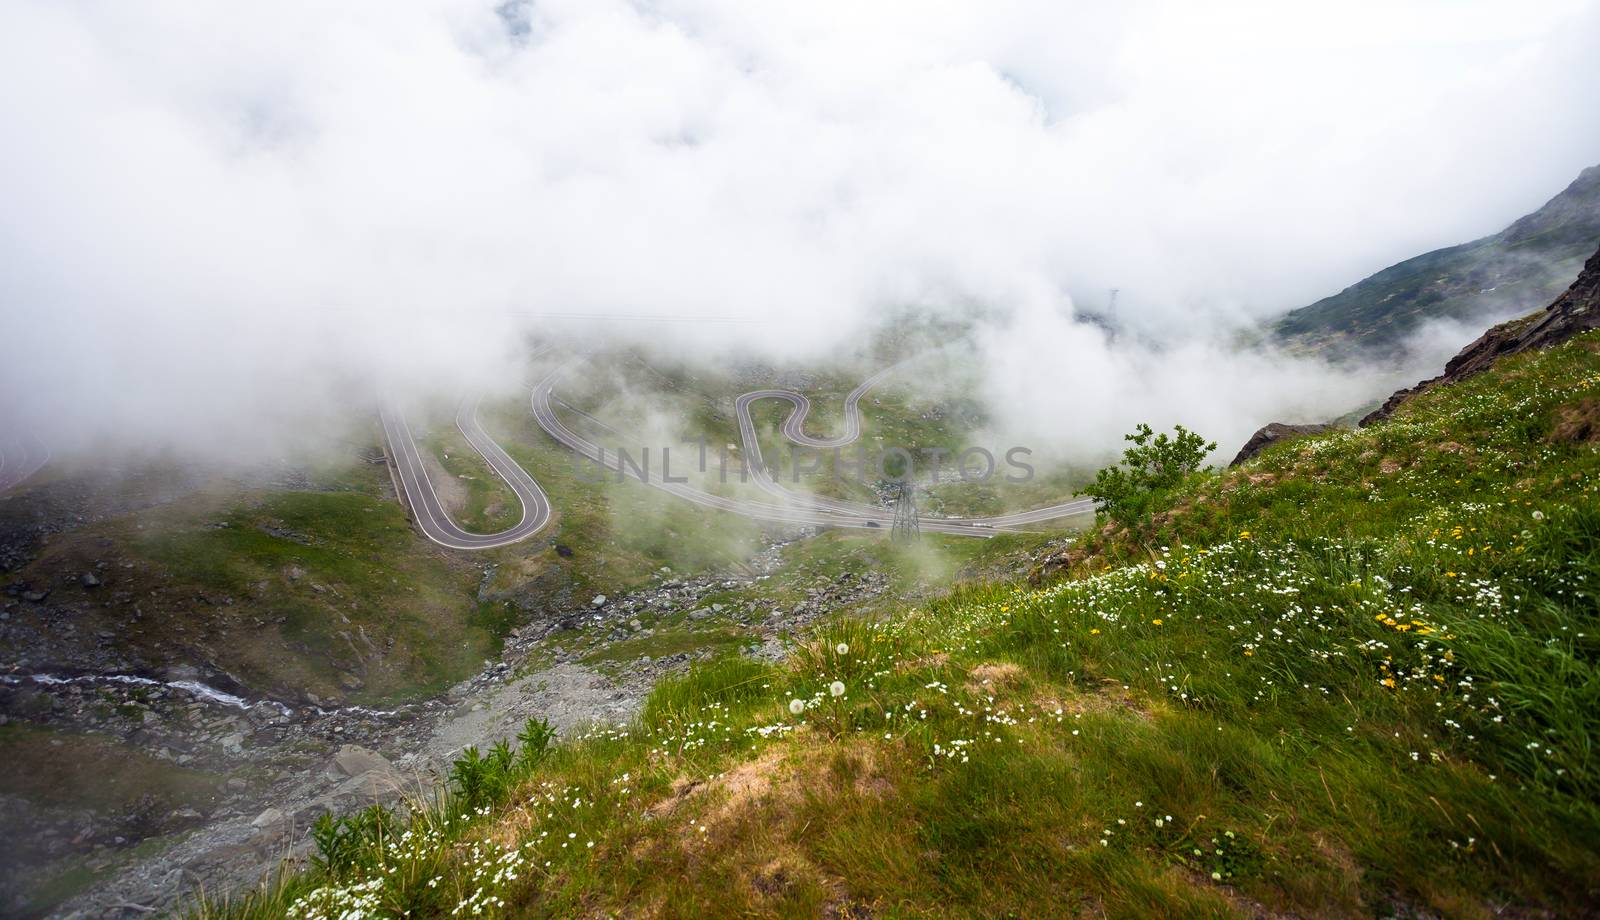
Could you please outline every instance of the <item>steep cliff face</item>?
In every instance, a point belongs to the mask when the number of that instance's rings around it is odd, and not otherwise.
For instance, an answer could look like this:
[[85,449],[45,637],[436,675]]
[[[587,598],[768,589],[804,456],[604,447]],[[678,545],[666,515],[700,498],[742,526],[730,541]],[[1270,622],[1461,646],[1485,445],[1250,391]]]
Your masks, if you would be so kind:
[[1600,249],[1588,259],[1578,278],[1569,289],[1541,312],[1494,326],[1449,361],[1443,374],[1393,394],[1382,406],[1361,420],[1362,427],[1389,417],[1398,406],[1411,397],[1432,386],[1459,381],[1483,372],[1501,357],[1525,351],[1550,347],[1583,332],[1600,327]]

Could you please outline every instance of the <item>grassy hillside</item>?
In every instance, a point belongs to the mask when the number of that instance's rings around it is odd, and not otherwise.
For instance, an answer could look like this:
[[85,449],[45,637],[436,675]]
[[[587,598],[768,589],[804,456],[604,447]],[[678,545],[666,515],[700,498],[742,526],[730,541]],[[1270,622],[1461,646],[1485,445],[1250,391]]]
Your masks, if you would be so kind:
[[1526,312],[1549,303],[1569,285],[1600,241],[1600,168],[1587,168],[1569,187],[1537,211],[1522,218],[1499,233],[1472,242],[1427,253],[1386,268],[1332,296],[1292,312],[1276,323],[1276,336],[1301,350],[1334,353],[1395,350],[1407,335],[1427,321],[1441,319],[1486,322]]
[[1057,564],[1069,576],[1039,584],[988,582],[875,621],[839,618],[776,667],[728,656],[657,689],[637,724],[458,767],[455,795],[401,819],[368,818],[325,830],[322,863],[242,900],[198,906],[200,916],[333,916],[358,907],[388,915],[821,915],[1398,916],[1585,915],[1599,886],[1600,696],[1595,591],[1600,585],[1599,336],[1590,335],[1415,399],[1383,426],[1283,445],[1240,469],[1198,475],[1171,508],[1137,530],[1102,529],[1071,546]]
[[[57,641],[35,657],[101,670],[157,670],[171,663],[205,663],[236,678],[253,692],[379,701],[437,692],[471,671],[498,648],[505,612],[474,600],[477,568],[436,551],[414,533],[402,508],[384,493],[389,477],[381,466],[355,463],[318,478],[316,490],[241,489],[223,479],[165,502],[58,534],[16,575],[23,583],[51,586],[52,614],[18,614],[12,624]],[[84,572],[100,573],[90,585],[79,580]]]

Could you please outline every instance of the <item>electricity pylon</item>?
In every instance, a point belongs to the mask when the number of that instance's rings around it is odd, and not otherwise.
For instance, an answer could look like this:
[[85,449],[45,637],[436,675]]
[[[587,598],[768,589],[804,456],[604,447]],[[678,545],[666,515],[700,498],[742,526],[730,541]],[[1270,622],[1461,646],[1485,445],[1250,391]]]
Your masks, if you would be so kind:
[[897,480],[896,487],[894,509],[894,517],[891,532],[891,539],[898,541],[914,541],[920,536],[920,526],[918,513],[915,501],[915,488],[908,480]]

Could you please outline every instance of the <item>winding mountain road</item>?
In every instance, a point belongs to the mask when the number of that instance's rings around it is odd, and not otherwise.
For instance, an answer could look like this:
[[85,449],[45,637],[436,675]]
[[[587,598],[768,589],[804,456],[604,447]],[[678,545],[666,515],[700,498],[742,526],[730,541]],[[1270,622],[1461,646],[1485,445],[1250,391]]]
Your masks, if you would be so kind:
[[[818,513],[813,510],[747,501],[714,494],[687,484],[668,480],[659,470],[646,470],[641,479],[649,485],[699,505],[758,519],[784,523],[855,527],[887,526],[893,518],[880,508],[876,525],[851,517]],[[622,465],[619,457],[567,427],[554,410],[554,383],[577,361],[570,361],[551,372],[535,387],[531,401],[533,414],[540,427],[562,445],[607,471],[622,472]]]
[[[749,407],[762,398],[788,402],[793,408],[780,427],[787,440],[819,451],[846,446],[860,439],[860,398],[901,366],[897,364],[871,375],[844,398],[844,433],[832,438],[813,437],[803,430],[812,404],[803,394],[781,389],[761,389],[738,396],[735,406],[750,481],[775,500],[771,503],[718,495],[687,483],[668,479],[662,471],[628,472],[646,484],[697,505],[774,523],[868,529],[889,529],[893,521],[892,509],[787,490],[773,480],[765,465]],[[515,493],[524,506],[524,519],[516,526],[496,534],[479,535],[468,532],[452,521],[435,491],[409,428],[398,410],[386,407],[381,413],[390,456],[416,523],[431,540],[453,549],[474,550],[502,547],[535,535],[550,521],[550,503],[535,481],[479,427],[476,416],[477,399],[462,403],[455,422],[465,437]],[[611,434],[621,433],[560,401],[554,394],[556,383],[583,359],[576,357],[555,367],[535,385],[530,402],[535,421],[556,441],[607,472],[622,472],[621,458],[570,428],[555,411],[556,402]],[[922,530],[986,538],[1000,531],[1022,531],[1027,525],[1092,513],[1095,505],[1091,499],[1074,500],[1018,513],[978,518],[921,517]]]
[[[803,427],[811,405],[804,395],[785,390],[757,390],[739,396],[735,404],[744,455],[752,483],[778,501],[772,504],[727,498],[681,483],[669,482],[651,470],[645,478],[646,483],[696,503],[763,520],[841,527],[889,528],[894,518],[891,509],[786,490],[772,479],[764,463],[749,407],[759,399],[774,398],[789,402],[794,408],[780,427],[787,438],[810,448],[827,449],[848,445],[860,437],[859,401],[869,390],[901,365],[896,365],[873,374],[847,395],[845,402],[845,433],[835,438],[818,438],[806,434]],[[1025,525],[1093,513],[1093,499],[1074,500],[1014,514],[977,518],[921,517],[920,526],[925,530],[969,536],[989,537],[999,530],[1023,530]],[[568,448],[612,472],[620,469],[618,459],[564,425],[551,406],[555,383],[578,362],[574,359],[555,368],[535,388],[532,400],[534,416],[546,433]]]
[[0,494],[20,484],[49,462],[51,455],[49,448],[36,436],[30,435],[11,436],[0,442]]
[[458,430],[514,493],[522,505],[523,515],[518,524],[501,532],[490,534],[474,534],[462,528],[451,519],[438,496],[404,416],[397,408],[385,407],[380,412],[390,458],[414,520],[428,538],[445,547],[462,550],[484,550],[510,545],[532,536],[544,528],[550,520],[551,510],[547,497],[536,481],[481,428],[477,416],[479,399],[475,397],[461,402],[455,420]]
[[[765,492],[790,503],[806,504],[837,513],[860,516],[881,514],[883,509],[875,506],[818,496],[786,489],[773,480],[764,459],[750,412],[751,403],[764,398],[775,398],[789,402],[795,407],[780,426],[784,435],[792,441],[817,449],[831,449],[850,444],[858,439],[860,430],[859,399],[874,384],[888,374],[887,370],[878,373],[849,394],[845,403],[846,435],[832,439],[819,439],[804,435],[803,426],[810,405],[803,395],[781,390],[762,390],[744,394],[737,399],[736,406],[744,452],[752,481]],[[1026,524],[1078,516],[1095,511],[1095,501],[1085,498],[1010,514],[972,518],[922,516],[920,523],[921,528],[954,533],[968,533],[972,527],[987,530],[1020,530]]]

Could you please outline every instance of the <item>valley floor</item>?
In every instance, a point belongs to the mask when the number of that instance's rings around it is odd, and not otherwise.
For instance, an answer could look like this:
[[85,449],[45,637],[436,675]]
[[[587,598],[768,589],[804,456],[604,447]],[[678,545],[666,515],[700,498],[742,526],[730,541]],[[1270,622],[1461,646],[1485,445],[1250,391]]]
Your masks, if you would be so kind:
[[[541,433],[520,399],[484,405],[483,424],[550,492],[556,517],[539,539],[471,556],[442,550],[415,532],[394,492],[372,422],[356,422],[335,453],[286,457],[266,469],[222,470],[168,457],[130,458],[118,469],[99,457],[58,462],[0,502],[0,570],[7,572],[0,612],[0,758],[27,767],[0,775],[0,815],[16,832],[0,855],[0,914],[134,917],[197,890],[227,891],[252,882],[286,855],[302,860],[310,846],[306,828],[320,816],[427,794],[467,747],[486,749],[536,714],[566,734],[596,723],[627,723],[659,678],[726,654],[781,659],[786,641],[825,615],[884,616],[946,590],[952,580],[1021,572],[1061,535],[1006,534],[986,541],[931,535],[915,547],[891,544],[884,533],[777,529],[699,509],[635,483],[593,483],[576,476],[569,454]],[[413,427],[449,512],[475,530],[491,531],[516,517],[515,501],[449,423],[455,406],[442,403],[419,412]],[[731,437],[730,397],[745,384],[637,366],[641,379],[703,434]],[[874,395],[870,425],[888,424],[907,439],[951,437],[982,420],[923,393]],[[609,416],[634,407],[581,391],[572,400]]]
[[950,573],[934,564],[941,558],[1025,559],[1031,542],[949,540],[949,547],[895,547],[863,535],[795,533],[723,573],[680,577],[663,568],[639,587],[606,599],[587,595],[547,607],[513,632],[477,675],[435,696],[367,704],[239,696],[207,684],[196,669],[178,669],[170,681],[151,678],[148,671],[12,669],[0,685],[0,752],[17,768],[0,781],[0,800],[9,826],[23,833],[11,843],[0,879],[11,913],[95,917],[170,909],[186,891],[246,888],[285,858],[303,860],[311,846],[306,830],[320,816],[431,795],[465,747],[487,748],[538,716],[564,735],[597,724],[627,723],[658,680],[729,649],[769,658],[781,656],[785,637],[827,613],[870,609],[940,588]]

